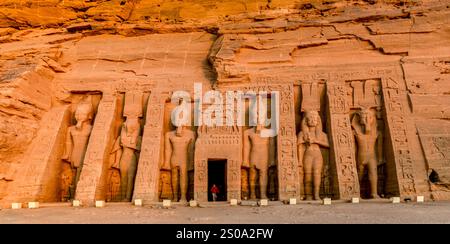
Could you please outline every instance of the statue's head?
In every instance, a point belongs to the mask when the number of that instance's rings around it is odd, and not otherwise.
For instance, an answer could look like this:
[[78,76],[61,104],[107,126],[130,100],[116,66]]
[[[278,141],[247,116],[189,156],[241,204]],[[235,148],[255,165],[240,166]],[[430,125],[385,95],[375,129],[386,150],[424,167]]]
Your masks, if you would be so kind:
[[139,130],[140,126],[139,119],[136,117],[129,117],[131,118],[127,118],[124,124],[126,129],[127,133],[132,133],[138,130]]
[[363,108],[358,112],[359,118],[359,120],[360,124],[364,126],[364,129],[366,133],[369,133],[374,125],[376,124],[376,117],[374,111],[369,108]]
[[85,99],[87,100],[83,100],[77,107],[75,113],[75,118],[77,122],[76,127],[80,129],[83,123],[91,121],[93,118],[93,106],[89,99]]
[[307,126],[312,127],[316,127],[320,122],[320,118],[318,112],[316,111],[310,110],[312,111],[306,111],[305,113],[305,117]]

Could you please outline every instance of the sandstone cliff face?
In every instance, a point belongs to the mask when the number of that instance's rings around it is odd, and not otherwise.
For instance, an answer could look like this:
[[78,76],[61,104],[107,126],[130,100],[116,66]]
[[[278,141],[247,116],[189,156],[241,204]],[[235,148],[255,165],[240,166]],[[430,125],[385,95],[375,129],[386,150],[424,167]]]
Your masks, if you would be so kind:
[[[359,1],[255,0],[249,1],[227,0],[220,1],[204,0],[177,1],[149,0],[77,0],[71,1],[49,0],[5,0],[0,2],[0,200],[16,186],[27,165],[27,150],[40,129],[45,126],[42,119],[52,107],[68,102],[68,92],[83,86],[98,87],[99,91],[104,87],[127,86],[151,81],[151,87],[192,90],[194,81],[202,83],[205,90],[231,85],[248,84],[260,77],[270,81],[300,81],[315,79],[330,80],[337,74],[355,72],[376,73],[378,67],[388,67],[398,73],[402,80],[408,103],[406,110],[412,164],[417,193],[432,194],[437,199],[450,198],[450,108],[450,2],[445,0],[401,1]],[[295,100],[296,109],[301,106],[297,93]],[[430,182],[430,175],[438,176]]]

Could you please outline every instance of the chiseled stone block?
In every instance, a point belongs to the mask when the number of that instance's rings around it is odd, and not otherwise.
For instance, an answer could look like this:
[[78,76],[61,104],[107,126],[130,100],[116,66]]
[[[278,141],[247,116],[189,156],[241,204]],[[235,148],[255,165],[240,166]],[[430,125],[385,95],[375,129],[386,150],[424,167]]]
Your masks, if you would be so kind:
[[397,204],[395,203],[400,203],[400,197],[392,197],[391,201],[392,199],[392,203]]
[[331,202],[331,198],[324,198],[323,201],[323,205],[331,205],[332,201]]
[[100,208],[105,207],[106,203],[105,205],[105,201],[101,200],[102,201],[95,201],[95,207]]
[[425,201],[424,196],[417,196],[417,200],[415,200],[419,203],[423,203]]
[[171,200],[169,200],[165,199],[164,201],[163,199],[163,207],[170,207],[171,205]]
[[22,203],[12,203],[11,208],[14,209],[21,209],[22,207]]
[[297,199],[295,198],[290,198],[289,203],[291,205],[296,205],[297,203]]
[[82,205],[80,200],[73,200],[72,205],[74,207],[80,207]]
[[135,199],[134,201],[134,205],[137,206],[142,206],[143,204],[143,203],[142,199]]
[[361,200],[357,197],[353,197],[351,201],[353,203],[359,203],[360,201]]
[[29,202],[28,204],[28,208],[31,209],[35,209],[39,208],[39,202]]
[[262,206],[268,206],[268,199],[261,199],[259,203],[261,207]]
[[238,204],[238,203],[237,199],[231,199],[230,201],[230,205],[233,206],[237,206]]
[[189,202],[189,206],[192,207],[197,207],[197,201],[196,200],[192,200]]

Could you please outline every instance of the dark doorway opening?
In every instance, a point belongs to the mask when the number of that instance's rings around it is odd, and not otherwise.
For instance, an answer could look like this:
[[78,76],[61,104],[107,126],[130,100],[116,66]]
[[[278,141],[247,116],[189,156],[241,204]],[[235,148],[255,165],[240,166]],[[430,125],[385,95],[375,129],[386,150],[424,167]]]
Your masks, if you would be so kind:
[[212,159],[208,160],[208,201],[213,201],[213,197],[211,191],[211,189],[215,183],[219,190],[219,192],[217,195],[217,201],[227,201],[227,173],[226,166],[227,160],[215,159]]

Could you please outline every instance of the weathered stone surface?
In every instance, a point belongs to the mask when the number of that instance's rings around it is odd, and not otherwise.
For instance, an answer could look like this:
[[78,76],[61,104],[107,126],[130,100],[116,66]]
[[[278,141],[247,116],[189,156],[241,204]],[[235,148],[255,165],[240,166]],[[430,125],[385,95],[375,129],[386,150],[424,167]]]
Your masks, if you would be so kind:
[[[174,91],[181,90],[193,93],[195,83],[199,83],[204,91],[261,90],[280,91],[281,112],[279,134],[273,148],[277,153],[274,165],[269,167],[267,197],[280,200],[301,199],[305,196],[303,156],[297,140],[307,106],[313,106],[324,125],[320,129],[330,141],[330,149],[319,148],[323,161],[319,194],[321,198],[352,198],[367,195],[367,175],[357,175],[357,159],[353,157],[359,148],[352,131],[351,120],[358,111],[369,108],[376,113],[377,125],[382,142],[377,157],[378,194],[384,197],[399,196],[405,198],[418,195],[440,199],[450,199],[449,189],[448,142],[450,135],[447,124],[450,117],[450,13],[448,1],[359,1],[257,0],[247,1],[229,0],[163,1],[159,0],[63,1],[3,0],[0,5],[0,202],[7,206],[16,201],[57,201],[61,199],[57,179],[68,181],[64,166],[59,165],[64,138],[59,133],[72,124],[62,111],[52,123],[58,123],[52,130],[46,121],[59,110],[69,105],[71,114],[79,96],[96,95],[95,105],[100,105],[89,143],[76,197],[88,205],[97,200],[106,200],[121,184],[110,175],[114,141],[121,133],[121,126],[127,119],[125,95],[134,92],[145,93],[141,106],[142,147],[138,157],[133,198],[148,201],[175,199],[172,194],[171,170],[164,167],[164,134],[174,129],[170,123],[170,114],[175,106],[168,101]],[[209,195],[208,166],[211,160],[226,160],[227,177],[225,200],[246,198],[250,189],[256,189],[247,165],[243,165],[244,132],[251,127],[214,129],[196,136],[193,165],[188,171],[187,200],[206,201]],[[317,95],[305,98],[309,84],[317,84]],[[22,178],[35,173],[36,177],[29,179]],[[198,131],[199,127],[191,126],[192,131]],[[126,200],[132,200],[128,191]]]

